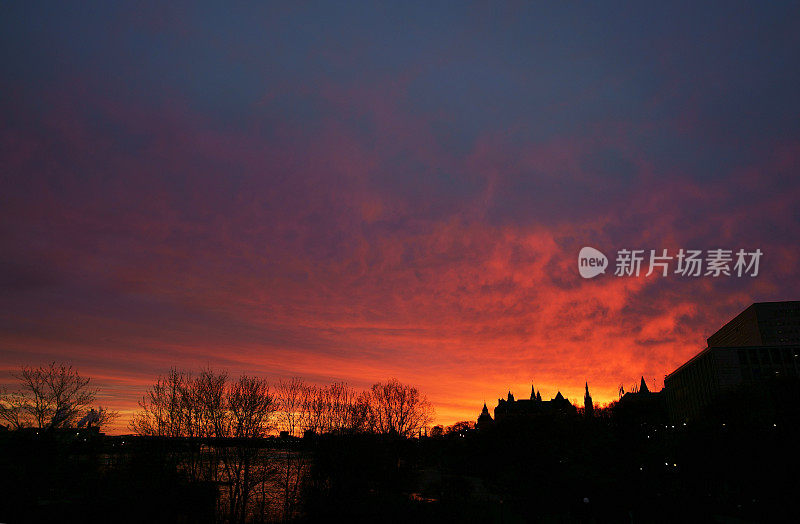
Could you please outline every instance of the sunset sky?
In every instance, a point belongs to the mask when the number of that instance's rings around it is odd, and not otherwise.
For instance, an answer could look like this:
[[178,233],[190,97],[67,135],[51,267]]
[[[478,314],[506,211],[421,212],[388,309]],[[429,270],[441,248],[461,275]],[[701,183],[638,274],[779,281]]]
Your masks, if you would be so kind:
[[[271,378],[301,376],[314,383],[345,381],[359,389],[391,377],[418,386],[434,404],[439,424],[476,418],[485,399],[491,407],[509,390],[527,397],[532,380],[546,399],[558,391],[581,403],[586,380],[596,401],[609,402],[644,376],[651,386],[705,346],[705,338],[753,301],[800,299],[800,10],[780,3],[670,7],[594,2],[568,8],[521,3],[440,4],[399,2],[394,6],[287,3],[278,6],[173,2],[5,2],[0,11],[0,384],[11,385],[10,371],[23,364],[69,361],[102,388],[101,403],[122,413],[118,433],[148,385],[171,367],[194,370],[204,366]],[[758,277],[618,277],[608,273],[586,281],[577,272],[577,253],[590,245],[613,257],[617,249],[762,249]]]

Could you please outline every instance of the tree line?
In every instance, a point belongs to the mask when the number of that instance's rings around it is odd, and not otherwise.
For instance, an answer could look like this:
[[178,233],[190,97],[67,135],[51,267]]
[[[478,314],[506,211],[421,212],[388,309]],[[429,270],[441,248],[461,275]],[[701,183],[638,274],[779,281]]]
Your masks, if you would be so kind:
[[260,438],[276,432],[296,437],[309,433],[365,433],[390,434],[405,438],[416,436],[430,425],[433,419],[433,407],[417,388],[392,379],[359,392],[342,381],[320,386],[307,383],[301,378],[281,379],[272,388],[266,379],[247,375],[231,378],[227,373],[208,369],[195,373],[174,369],[160,377],[139,402],[140,411],[131,419],[130,428],[137,434],[147,436],[215,438]]
[[[405,438],[413,437],[428,427],[433,419],[433,407],[417,388],[392,379],[360,391],[341,381],[321,386],[308,383],[301,378],[281,379],[271,386],[265,378],[245,375],[232,379],[227,372],[208,369],[195,373],[173,369],[159,377],[138,403],[140,409],[129,422],[129,428],[137,434],[145,436],[230,438],[261,438],[276,432],[298,437],[308,433],[358,432],[396,435]],[[17,380],[17,389],[0,389],[0,419],[11,429],[30,428],[47,429],[106,426],[120,414],[95,405],[99,389],[69,364],[52,362],[39,367],[23,366],[11,375]]]
[[[417,388],[391,379],[360,391],[341,381],[319,386],[297,377],[282,379],[271,385],[265,378],[248,375],[230,376],[227,372],[208,369],[192,372],[173,368],[148,388],[138,404],[139,409],[129,422],[129,428],[139,436],[181,441],[186,445],[164,447],[158,460],[170,466],[192,486],[216,486],[216,513],[220,522],[265,521],[268,515],[286,520],[297,516],[301,506],[302,490],[314,460],[308,446],[292,446],[293,438],[326,434],[391,436],[402,439],[414,437],[427,430],[433,419],[433,407]],[[29,427],[57,430],[88,425],[98,427],[108,423],[116,413],[93,406],[99,390],[69,365],[52,363],[38,368],[24,367],[13,376],[18,380],[18,389],[0,394],[0,417],[13,429]],[[259,445],[260,439],[279,434],[288,445],[278,449]]]

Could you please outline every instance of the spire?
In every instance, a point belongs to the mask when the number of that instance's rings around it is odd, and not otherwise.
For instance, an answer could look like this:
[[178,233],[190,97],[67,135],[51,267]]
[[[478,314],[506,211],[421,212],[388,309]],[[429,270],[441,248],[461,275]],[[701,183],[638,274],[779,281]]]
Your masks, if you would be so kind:
[[648,393],[650,392],[645,380],[642,375],[640,386],[639,389],[639,393]]
[[588,389],[588,380],[585,385],[584,409],[584,413],[587,418],[591,418],[593,415],[593,401]]
[[508,392],[508,396],[507,398],[509,402],[513,402],[514,401],[514,397],[510,390]]
[[542,399],[540,391],[537,391],[536,398],[537,401],[540,402],[542,401]]
[[530,398],[531,400],[535,400],[536,396],[533,384],[531,387],[531,394]]
[[476,427],[480,430],[485,429],[493,425],[494,421],[489,413],[487,405],[485,401],[484,402],[483,408],[478,418]]

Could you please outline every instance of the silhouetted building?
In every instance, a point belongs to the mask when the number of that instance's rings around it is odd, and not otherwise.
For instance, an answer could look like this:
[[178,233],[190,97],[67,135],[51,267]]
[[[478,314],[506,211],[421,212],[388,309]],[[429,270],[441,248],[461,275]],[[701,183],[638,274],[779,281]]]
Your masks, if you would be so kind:
[[697,417],[720,396],[738,387],[783,377],[798,377],[800,361],[800,345],[725,347],[708,347],[665,378],[665,388],[667,395],[667,404],[670,416],[674,421],[684,421]]
[[708,339],[709,346],[666,377],[665,386],[667,407],[671,419],[680,422],[696,418],[724,395],[739,388],[745,388],[774,379],[800,377],[800,301],[784,302],[755,303],[734,318]]
[[615,418],[622,424],[640,424],[644,423],[653,424],[659,424],[665,422],[667,418],[665,400],[663,391],[651,392],[643,376],[642,375],[638,390],[624,393],[616,404],[613,409]]
[[484,401],[484,405],[480,415],[479,415],[476,426],[477,430],[485,430],[490,428],[494,426],[494,421],[488,411],[488,407]]
[[498,404],[494,409],[494,419],[498,423],[504,420],[528,418],[539,415],[555,415],[559,414],[568,415],[573,415],[577,413],[577,410],[559,391],[553,399],[546,401],[542,400],[540,392],[534,390],[532,385],[530,398],[517,400],[515,399],[513,394],[509,391],[506,399],[498,399]]

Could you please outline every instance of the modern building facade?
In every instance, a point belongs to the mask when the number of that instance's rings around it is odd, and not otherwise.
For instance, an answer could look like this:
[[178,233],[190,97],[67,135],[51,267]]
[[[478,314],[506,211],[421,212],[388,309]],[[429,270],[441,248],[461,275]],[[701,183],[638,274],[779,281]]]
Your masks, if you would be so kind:
[[702,416],[705,410],[726,393],[749,384],[784,378],[795,378],[800,376],[800,301],[784,302],[755,303],[734,318],[708,339],[708,347],[666,377],[664,389],[669,416],[674,421],[680,422],[695,419]]
[[800,345],[800,301],[787,301],[785,302],[772,302],[754,303],[726,324],[706,340],[709,347],[766,346],[789,345]]

